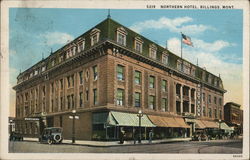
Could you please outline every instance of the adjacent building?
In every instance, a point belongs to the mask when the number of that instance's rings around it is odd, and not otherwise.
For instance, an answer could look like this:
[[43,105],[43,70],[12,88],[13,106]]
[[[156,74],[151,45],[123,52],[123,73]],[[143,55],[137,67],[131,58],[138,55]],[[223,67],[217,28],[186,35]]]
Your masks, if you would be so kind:
[[242,106],[238,104],[233,102],[229,102],[224,105],[224,119],[230,127],[234,127],[234,130],[237,135],[238,133],[238,135],[243,133],[243,110],[239,108]]
[[[96,139],[118,139],[121,129],[125,131],[127,139],[132,138],[138,133],[139,122],[138,111],[141,110],[143,115],[141,119],[142,134],[142,138],[148,138],[148,134],[149,130],[153,129],[155,138],[182,137],[190,137],[196,129],[208,129],[219,128],[217,123],[219,119],[223,120],[224,115],[223,100],[225,91],[221,78],[179,57],[173,53],[150,40],[109,18],[100,23],[50,55],[25,71],[19,74],[17,78],[17,84],[14,88],[16,92],[16,130],[26,136],[38,136],[44,127],[58,126],[63,128],[63,136],[67,139],[71,138],[73,121],[68,117],[77,115],[80,118],[75,120],[75,138],[87,140]],[[72,112],[75,109],[76,113]]]

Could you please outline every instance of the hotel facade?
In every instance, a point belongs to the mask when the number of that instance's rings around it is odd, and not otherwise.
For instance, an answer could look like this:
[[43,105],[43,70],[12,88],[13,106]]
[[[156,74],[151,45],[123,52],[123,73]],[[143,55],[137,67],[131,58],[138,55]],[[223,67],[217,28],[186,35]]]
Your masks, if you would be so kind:
[[140,109],[143,115],[141,118],[142,138],[147,140],[150,129],[154,131],[154,138],[191,137],[195,129],[218,129],[218,120],[223,120],[224,115],[223,104],[223,96],[225,92],[221,78],[183,59],[166,49],[115,21],[109,17],[97,25],[31,67],[17,76],[17,84],[14,88],[16,92],[16,131],[28,137],[38,137],[44,127],[62,127],[64,139],[72,138],[72,129],[73,121],[69,117],[76,111],[73,116],[77,116],[74,126],[76,140],[118,140],[121,129],[125,131],[125,139],[132,139],[138,132],[139,122],[138,113]]

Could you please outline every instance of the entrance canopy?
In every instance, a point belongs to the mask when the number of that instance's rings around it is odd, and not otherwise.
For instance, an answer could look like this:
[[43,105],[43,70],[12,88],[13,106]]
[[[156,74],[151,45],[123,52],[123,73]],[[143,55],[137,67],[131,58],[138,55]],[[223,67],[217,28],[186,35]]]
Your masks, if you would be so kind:
[[148,116],[149,118],[156,126],[161,127],[168,127],[183,128],[189,128],[189,126],[185,123],[183,119],[181,118],[175,117],[177,118],[171,117],[166,117],[160,116],[150,115]]
[[[139,125],[139,116],[138,118],[137,114],[132,113],[128,113],[113,111],[111,111],[108,118],[110,123],[107,124],[111,125],[126,126],[131,126],[138,127]],[[141,126],[144,127],[155,127],[154,123],[153,125],[146,114],[141,117]],[[115,121],[115,125],[114,123]]]

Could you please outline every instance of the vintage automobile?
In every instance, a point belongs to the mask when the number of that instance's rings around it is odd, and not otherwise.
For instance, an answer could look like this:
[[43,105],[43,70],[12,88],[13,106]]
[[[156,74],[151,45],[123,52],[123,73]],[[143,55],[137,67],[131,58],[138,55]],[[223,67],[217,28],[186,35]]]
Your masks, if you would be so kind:
[[48,127],[50,128],[45,128],[42,134],[40,135],[39,140],[40,143],[47,143],[49,144],[62,143],[63,138],[62,135],[62,128],[58,127]]
[[208,140],[208,136],[206,134],[204,130],[196,130],[193,135],[192,138],[193,141],[207,141]]
[[19,133],[12,131],[14,132],[11,132],[9,139],[11,141],[23,141],[23,136]]

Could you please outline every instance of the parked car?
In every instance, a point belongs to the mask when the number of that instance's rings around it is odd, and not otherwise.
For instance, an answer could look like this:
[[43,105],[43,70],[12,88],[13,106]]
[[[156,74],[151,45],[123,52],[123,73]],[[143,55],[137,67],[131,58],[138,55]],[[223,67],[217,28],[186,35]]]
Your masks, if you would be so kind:
[[39,140],[40,143],[44,143],[44,142],[49,144],[58,143],[62,143],[63,138],[62,135],[62,128],[58,127],[48,127],[50,128],[45,128],[42,134],[40,135]]
[[19,133],[15,132],[11,132],[9,139],[11,141],[23,141],[23,136]]
[[193,141],[207,141],[208,140],[208,136],[206,134],[204,130],[196,130],[193,135],[192,138]]

